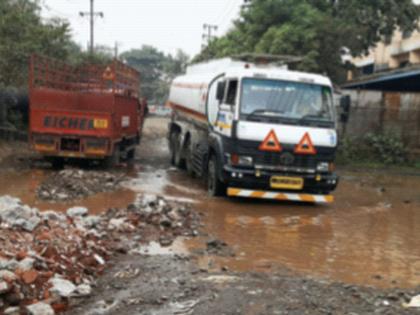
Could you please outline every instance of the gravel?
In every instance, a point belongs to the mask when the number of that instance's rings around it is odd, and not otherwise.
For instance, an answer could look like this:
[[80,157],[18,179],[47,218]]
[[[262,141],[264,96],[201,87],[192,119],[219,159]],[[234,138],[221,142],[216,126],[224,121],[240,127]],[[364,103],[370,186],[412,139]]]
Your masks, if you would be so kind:
[[48,177],[37,189],[37,196],[42,200],[59,202],[82,199],[98,193],[113,191],[119,189],[121,182],[125,180],[125,175],[121,173],[115,173],[100,171],[86,171],[78,169],[65,169]]

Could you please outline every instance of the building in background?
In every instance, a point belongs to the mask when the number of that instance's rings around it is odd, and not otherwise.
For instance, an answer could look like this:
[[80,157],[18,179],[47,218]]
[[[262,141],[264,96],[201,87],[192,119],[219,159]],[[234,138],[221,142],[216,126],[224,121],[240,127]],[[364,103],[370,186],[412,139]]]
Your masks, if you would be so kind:
[[[351,59],[350,60],[355,67],[356,68],[348,72],[348,81],[356,80],[361,77],[371,75],[377,73],[407,68],[418,65],[420,68],[420,24],[419,29],[412,32],[395,31],[394,35],[390,38],[385,39],[370,50],[369,54]],[[420,5],[420,0],[412,0],[415,4]]]
[[416,30],[413,32],[406,32],[396,31],[393,37],[386,41],[378,43],[376,47],[372,49],[368,55],[355,58],[352,61],[357,70],[350,71],[348,79],[351,80],[364,75],[369,75],[374,73],[403,68],[415,65],[420,65],[420,32]]

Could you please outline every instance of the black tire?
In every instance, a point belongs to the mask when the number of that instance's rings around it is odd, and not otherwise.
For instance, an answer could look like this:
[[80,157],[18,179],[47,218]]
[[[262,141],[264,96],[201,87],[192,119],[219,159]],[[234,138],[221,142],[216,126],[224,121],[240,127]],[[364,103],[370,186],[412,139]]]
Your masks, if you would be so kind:
[[177,133],[176,133],[172,131],[170,135],[169,143],[170,155],[170,159],[171,165],[175,166],[175,143],[177,140]]
[[126,155],[126,159],[127,165],[132,166],[134,164],[135,158],[135,149],[133,148],[128,151]]
[[120,150],[119,146],[116,146],[112,155],[104,159],[104,163],[103,163],[105,168],[112,168],[116,166],[120,163],[121,158],[120,154]]
[[182,158],[182,152],[181,148],[182,148],[180,140],[180,135],[178,132],[175,132],[171,133],[171,164],[179,168],[185,168],[185,159]]
[[127,161],[132,162],[135,158],[135,149],[133,148],[134,149],[130,149],[127,153]]
[[192,147],[191,140],[188,140],[185,146],[185,167],[187,171],[188,175],[192,176],[193,178],[195,175],[194,169],[193,166],[193,160]]
[[220,181],[217,175],[218,168],[217,160],[215,155],[211,155],[209,160],[208,167],[207,182],[208,188],[208,192],[209,196],[213,197],[220,196],[224,196],[226,193],[226,185]]
[[64,159],[60,157],[54,157],[50,159],[50,162],[52,166],[52,168],[58,170],[63,168],[64,166]]

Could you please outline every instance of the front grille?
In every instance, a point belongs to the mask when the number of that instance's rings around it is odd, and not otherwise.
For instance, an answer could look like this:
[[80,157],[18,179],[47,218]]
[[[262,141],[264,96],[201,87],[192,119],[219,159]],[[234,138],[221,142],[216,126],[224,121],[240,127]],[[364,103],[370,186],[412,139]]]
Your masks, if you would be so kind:
[[61,144],[60,146],[61,150],[66,151],[79,152],[80,150],[80,139],[76,139],[62,138],[61,140]]
[[[232,145],[231,151],[240,155],[252,156],[254,159],[254,164],[257,165],[273,166],[271,167],[282,166],[304,168],[315,169],[319,161],[333,161],[335,152],[335,148],[317,148],[317,155],[304,155],[294,154],[294,145],[282,145],[283,149],[281,152],[268,152],[259,150],[259,142],[241,140]],[[293,157],[293,162],[285,163],[281,156],[286,152]]]
[[[280,153],[266,152],[257,153],[254,158],[255,164],[259,165],[280,166],[292,166],[296,167],[315,168],[317,163],[317,159],[313,157],[305,156],[300,156],[296,155],[289,151],[283,151]],[[281,159],[281,154],[285,152],[293,154],[294,161],[290,163],[284,163]]]

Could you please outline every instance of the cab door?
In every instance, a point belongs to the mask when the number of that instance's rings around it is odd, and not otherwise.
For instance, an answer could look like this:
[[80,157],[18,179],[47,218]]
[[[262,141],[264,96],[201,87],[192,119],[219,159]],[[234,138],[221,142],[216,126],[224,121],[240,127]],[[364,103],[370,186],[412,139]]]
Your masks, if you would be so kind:
[[238,92],[239,82],[237,78],[232,78],[218,83],[217,99],[219,100],[219,105],[217,117],[214,127],[215,131],[229,137],[232,135],[232,125],[234,117],[235,109],[238,99]]

